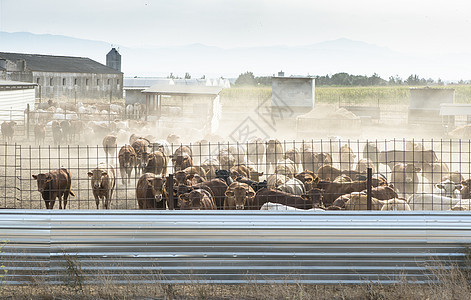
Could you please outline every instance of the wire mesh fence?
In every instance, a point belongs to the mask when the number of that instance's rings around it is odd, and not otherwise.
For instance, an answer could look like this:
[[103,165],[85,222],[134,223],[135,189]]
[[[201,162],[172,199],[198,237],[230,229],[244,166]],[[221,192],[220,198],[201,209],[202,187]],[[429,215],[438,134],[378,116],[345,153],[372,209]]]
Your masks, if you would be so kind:
[[[360,210],[367,209],[367,195],[372,197],[372,209],[395,210],[469,210],[469,187],[471,164],[471,140],[321,140],[299,141],[255,140],[245,143],[212,143],[204,141],[188,145],[167,143],[163,141],[152,143],[142,137],[130,145],[88,146],[39,146],[15,144],[0,144],[1,208],[44,209],[48,207],[47,201],[55,200],[55,209],[60,205],[56,194],[68,194],[67,209],[140,209],[252,209],[285,210],[307,209]],[[369,167],[373,173],[370,179],[366,174]],[[69,175],[61,173],[60,168],[68,170]],[[40,173],[45,175],[41,184]]]

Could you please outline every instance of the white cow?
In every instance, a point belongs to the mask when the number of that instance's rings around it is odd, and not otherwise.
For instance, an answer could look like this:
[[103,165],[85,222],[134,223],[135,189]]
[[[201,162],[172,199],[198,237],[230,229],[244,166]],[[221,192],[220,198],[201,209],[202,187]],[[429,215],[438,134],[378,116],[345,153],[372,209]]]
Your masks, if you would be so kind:
[[437,195],[431,194],[414,194],[408,198],[407,202],[412,210],[432,210],[436,211],[447,210],[451,209],[455,204],[459,202],[459,199]]

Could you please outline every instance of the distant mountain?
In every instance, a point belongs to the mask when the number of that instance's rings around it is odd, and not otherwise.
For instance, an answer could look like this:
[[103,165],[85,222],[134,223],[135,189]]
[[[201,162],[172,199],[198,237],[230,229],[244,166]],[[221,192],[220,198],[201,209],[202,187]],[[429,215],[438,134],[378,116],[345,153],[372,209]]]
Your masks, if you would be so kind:
[[[112,45],[119,48],[122,58],[122,66],[125,76],[165,76],[171,73],[181,77],[187,72],[196,77],[203,75],[210,77],[235,77],[246,71],[252,71],[256,76],[271,75],[283,69],[287,75],[323,75],[344,72],[357,75],[371,75],[375,72],[385,79],[391,76],[398,75],[405,79],[411,74],[416,74],[420,77],[447,80],[471,79],[471,71],[468,67],[471,63],[471,54],[464,53],[459,55],[454,54],[437,56],[420,56],[395,52],[387,48],[368,43],[343,38],[314,44],[299,46],[244,47],[227,49],[201,44],[193,44],[182,46],[154,47],[128,47],[121,45]],[[88,57],[104,64],[106,54],[111,48],[112,44],[107,42],[79,39],[66,36],[20,32],[14,33],[0,32],[0,52],[17,52]]]

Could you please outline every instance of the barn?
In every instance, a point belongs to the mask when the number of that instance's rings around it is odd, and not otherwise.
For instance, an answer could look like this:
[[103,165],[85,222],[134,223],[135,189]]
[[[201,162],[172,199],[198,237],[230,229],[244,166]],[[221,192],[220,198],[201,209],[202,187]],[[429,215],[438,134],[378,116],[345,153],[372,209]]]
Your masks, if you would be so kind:
[[36,98],[43,99],[98,99],[123,98],[123,74],[120,70],[114,68],[120,68],[120,57],[118,52],[113,48],[107,56],[110,66],[107,66],[85,57],[58,56],[35,54],[14,53],[0,52],[0,79],[33,83],[37,84],[36,91]]

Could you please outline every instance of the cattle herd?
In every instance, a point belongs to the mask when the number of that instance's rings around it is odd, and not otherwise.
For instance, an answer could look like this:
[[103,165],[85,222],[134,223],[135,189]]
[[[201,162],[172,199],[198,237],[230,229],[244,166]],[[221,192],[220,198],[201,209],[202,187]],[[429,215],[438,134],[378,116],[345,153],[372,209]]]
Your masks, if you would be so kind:
[[[176,145],[170,143],[174,137],[169,136],[167,140],[151,141],[147,138],[134,134],[129,137],[129,143],[118,145],[116,136],[111,134],[104,137],[102,143],[105,159],[88,170],[89,184],[98,209],[110,209],[117,186],[132,191],[139,209],[223,210],[284,210],[288,211],[367,210],[367,191],[371,190],[371,210],[470,210],[469,173],[453,170],[451,166],[440,159],[443,155],[425,147],[423,143],[406,142],[400,151],[383,149],[376,143],[363,143],[361,151],[355,151],[347,144],[339,144],[335,150],[317,150],[311,142],[283,143],[275,139],[263,140],[256,137],[245,143],[229,144],[212,144],[206,140],[201,140],[189,145]],[[70,187],[74,177],[70,170],[59,167],[46,173],[31,174],[48,209],[52,209],[57,199],[60,207],[66,209],[69,196],[76,196]],[[370,169],[373,176],[368,180],[366,172]]]

